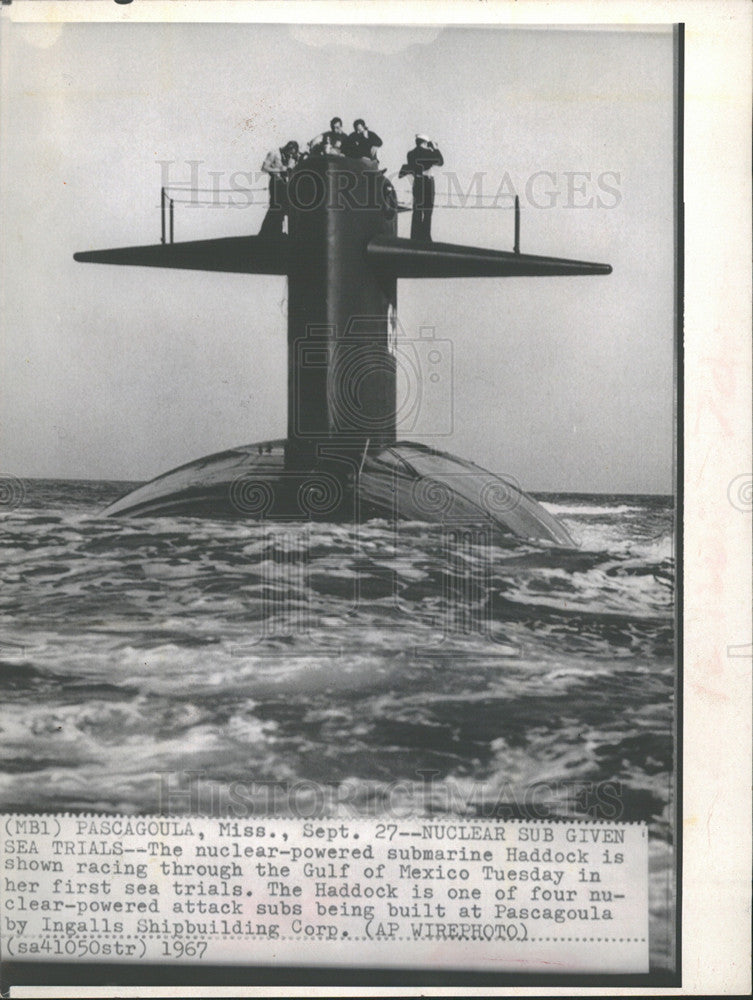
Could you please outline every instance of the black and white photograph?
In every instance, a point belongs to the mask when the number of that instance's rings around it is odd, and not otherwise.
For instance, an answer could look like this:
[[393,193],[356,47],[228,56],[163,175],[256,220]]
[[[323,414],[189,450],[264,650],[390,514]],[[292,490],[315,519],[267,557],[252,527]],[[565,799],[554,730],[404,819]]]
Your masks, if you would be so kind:
[[[677,576],[681,519],[683,29],[678,25],[1,22],[2,353],[0,520],[2,525],[0,807],[23,835],[7,841],[2,875],[18,895],[4,939],[19,929],[19,902],[42,892],[33,835],[65,815],[89,841],[75,875],[120,874],[91,849],[100,833],[151,832],[148,876],[131,870],[147,928],[168,961],[160,967],[160,983],[197,962],[190,921],[170,928],[150,918],[150,880],[183,870],[165,845],[194,816],[258,851],[270,821],[296,821],[305,836],[338,845],[363,823],[386,834],[395,866],[430,822],[447,831],[485,831],[512,823],[534,850],[530,909],[515,912],[515,888],[503,869],[443,884],[441,897],[414,868],[411,907],[388,904],[394,923],[377,925],[366,904],[370,890],[336,872],[313,867],[298,900],[264,882],[265,861],[243,869],[244,921],[231,965],[286,969],[298,964],[274,946],[278,933],[309,970],[412,971],[417,983],[461,982],[473,972],[526,986],[529,960],[536,975],[545,975],[534,943],[515,943],[511,920],[527,935],[577,923],[596,964],[583,964],[573,943],[571,959],[546,970],[548,984],[589,973],[591,984],[678,982],[678,750],[682,619]],[[642,962],[604,958],[630,947],[615,936],[623,894],[600,886],[576,894],[546,848],[547,832],[569,823],[593,855],[609,865],[627,832],[645,838]],[[58,938],[92,940],[102,930],[63,873],[40,908],[79,922],[46,925]],[[73,961],[91,969],[113,951],[40,953],[17,933],[19,967]],[[215,865],[193,866],[198,897],[234,882]],[[420,979],[431,973],[425,936],[457,979]],[[421,842],[442,864],[474,845]],[[339,916],[359,916],[363,947],[347,941]],[[199,935],[222,934],[200,908]]]

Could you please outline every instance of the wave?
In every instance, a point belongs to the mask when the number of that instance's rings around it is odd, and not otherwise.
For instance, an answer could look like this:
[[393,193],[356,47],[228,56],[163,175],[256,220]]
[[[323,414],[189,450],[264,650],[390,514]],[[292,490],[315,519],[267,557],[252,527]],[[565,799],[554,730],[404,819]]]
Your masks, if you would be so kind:
[[543,506],[551,513],[555,515],[588,516],[597,516],[616,515],[630,513],[643,513],[643,507],[621,504],[609,506],[585,502],[578,504],[563,504],[541,501]]
[[[201,521],[184,517],[118,522],[97,517],[104,489],[77,484],[56,507],[52,485],[34,508],[7,512],[1,570],[6,584],[0,593],[0,680],[8,707],[0,737],[5,744],[6,776],[0,780],[0,799],[6,807],[40,805],[146,811],[154,808],[159,772],[198,770],[222,787],[247,778],[315,780],[335,790],[343,781],[376,802],[378,785],[414,776],[421,770],[438,774],[435,793],[470,782],[478,793],[502,800],[505,782],[529,782],[567,773],[586,780],[630,777],[638,787],[633,808],[657,817],[666,805],[667,741],[671,738],[673,573],[672,504],[629,497],[552,496],[547,509],[561,514],[582,545],[575,551],[520,542],[456,545],[437,524],[372,522],[362,525]],[[439,809],[442,801],[432,794],[425,807]]]

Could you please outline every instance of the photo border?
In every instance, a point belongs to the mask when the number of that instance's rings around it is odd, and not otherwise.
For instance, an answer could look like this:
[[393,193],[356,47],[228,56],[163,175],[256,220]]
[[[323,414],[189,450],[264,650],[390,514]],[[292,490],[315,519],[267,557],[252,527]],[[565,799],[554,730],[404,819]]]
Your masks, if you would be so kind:
[[[684,898],[683,876],[687,876],[690,867],[683,853],[684,847],[690,852],[691,846],[683,835],[685,815],[683,805],[687,802],[684,764],[689,768],[688,781],[695,766],[689,755],[693,749],[690,740],[685,741],[686,702],[690,695],[683,685],[696,674],[694,658],[686,659],[683,646],[692,636],[685,620],[685,601],[687,595],[685,572],[691,569],[691,561],[686,562],[684,545],[690,533],[686,529],[686,517],[691,517],[699,496],[691,491],[691,497],[685,496],[688,477],[697,470],[686,466],[685,431],[690,425],[685,409],[689,402],[685,379],[692,362],[694,374],[698,359],[686,357],[685,345],[688,339],[688,325],[683,322],[688,304],[685,294],[686,266],[685,249],[685,175],[686,163],[684,142],[686,137],[685,120],[685,25],[689,24],[689,31],[694,34],[718,19],[722,21],[726,12],[744,10],[742,3],[729,0],[716,4],[709,10],[707,5],[687,0],[679,0],[673,3],[595,3],[546,4],[547,23],[556,24],[563,8],[569,8],[586,19],[571,21],[572,25],[595,23],[592,19],[596,10],[602,11],[602,23],[617,24],[618,11],[625,18],[626,7],[630,17],[625,19],[639,28],[650,11],[669,15],[653,23],[670,24],[677,15],[676,29],[678,39],[676,77],[676,103],[675,164],[676,187],[675,202],[675,273],[676,333],[675,362],[676,368],[675,417],[677,430],[675,471],[676,479],[675,507],[676,515],[676,625],[677,651],[675,723],[676,785],[674,806],[675,814],[675,869],[677,882],[675,935],[677,946],[676,973],[606,976],[524,976],[508,974],[439,971],[435,975],[424,970],[386,969],[366,970],[338,967],[298,967],[283,969],[270,966],[247,967],[221,966],[187,966],[87,965],[76,963],[6,963],[2,971],[4,990],[10,982],[17,985],[59,985],[68,981],[79,986],[97,985],[101,994],[103,981],[154,986],[181,985],[206,986],[215,978],[224,987],[246,985],[259,990],[271,986],[282,987],[308,985],[316,987],[333,985],[334,980],[340,986],[364,986],[373,995],[379,992],[374,986],[426,986],[444,988],[455,986],[498,986],[501,990],[515,985],[517,995],[539,988],[572,987],[587,989],[597,988],[602,992],[649,985],[661,988],[683,985],[680,996],[698,988],[717,990],[726,985],[718,982],[712,985],[698,978],[704,970],[696,967],[692,975],[688,969],[683,977],[683,947],[686,954],[696,947],[696,939],[683,940],[683,925],[692,909]],[[97,1],[96,5],[80,0],[67,1],[65,20],[157,20],[157,8],[168,8],[157,0],[143,0],[130,6]],[[484,4],[480,13],[488,18],[491,13],[516,16],[510,21],[493,22],[525,25],[536,4],[532,2],[512,5],[504,2]],[[709,955],[709,945],[720,953],[714,968],[721,968],[731,960],[721,950],[724,944],[723,932],[725,927],[729,928],[729,920],[718,921],[708,918],[709,939],[703,943],[703,952]],[[206,8],[204,0],[182,0],[180,19],[174,11],[178,4],[171,3],[170,19],[197,21],[224,19],[216,16],[208,18],[205,10],[200,17],[197,7]],[[265,3],[254,4],[253,17],[248,10],[244,22],[257,20],[256,14],[261,13],[260,20],[271,20],[281,16],[281,5]],[[333,5],[309,4],[305,8],[308,21],[315,6],[318,15],[325,7],[341,21],[346,8],[353,9],[347,0]],[[357,21],[373,12],[376,6],[386,8],[388,14],[406,10],[406,4],[373,3],[359,5]],[[739,830],[750,833],[749,813],[745,813],[746,798],[742,795],[740,812],[735,818]],[[749,773],[749,757],[738,763],[739,788],[750,788],[745,779]],[[745,880],[750,854],[749,843],[741,846],[739,870]],[[46,20],[43,9],[59,7],[44,0],[34,0],[36,8],[35,20]],[[738,562],[742,584],[742,603],[750,592],[749,576]],[[0,18],[10,11],[14,17],[17,9],[32,0],[17,0],[12,4],[4,3]],[[427,10],[448,13],[450,9],[444,2],[423,4],[422,16]],[[749,975],[748,970],[738,969],[738,979],[729,979],[729,993],[740,987],[740,973]],[[741,214],[741,233],[749,217],[750,198]],[[749,454],[750,433],[742,438],[741,452]],[[298,5],[284,4],[287,9],[284,20],[291,20],[291,7],[298,7],[297,13],[304,14]],[[469,17],[468,4],[455,2],[451,5],[456,10],[463,9]],[[693,870],[698,865],[697,846],[693,843]],[[748,271],[748,264],[744,262],[741,268],[743,285]],[[747,740],[743,752],[749,748],[750,726],[743,734]],[[748,18],[744,25],[750,34],[750,11],[746,10]],[[749,243],[749,229],[738,242]],[[744,79],[735,82],[741,91],[748,81]],[[219,7],[227,8],[228,4],[221,2],[214,5],[216,14]],[[99,10],[106,7],[109,13],[105,16],[99,17]],[[239,5],[235,3],[232,14],[239,15]],[[411,11],[417,10],[417,5],[408,3],[407,8]],[[327,23],[325,19],[316,16],[315,23]],[[749,315],[749,287],[745,295]],[[750,375],[750,360],[746,360],[748,380]],[[751,687],[747,678],[747,689],[741,684],[743,694]],[[158,981],[153,980],[155,969],[159,972]],[[66,972],[72,973],[74,977],[67,981]],[[492,21],[474,21],[478,24],[488,24]],[[745,558],[744,543],[740,554]],[[139,978],[139,972],[142,968],[145,975]],[[739,965],[741,956],[737,955],[735,959]],[[749,116],[744,128],[749,129]],[[693,523],[693,539],[697,538]],[[431,23],[423,17],[423,23]],[[245,9],[251,4],[243,3]],[[750,193],[749,180],[746,187]],[[732,978],[734,970],[728,973]],[[247,992],[242,995],[255,995]]]

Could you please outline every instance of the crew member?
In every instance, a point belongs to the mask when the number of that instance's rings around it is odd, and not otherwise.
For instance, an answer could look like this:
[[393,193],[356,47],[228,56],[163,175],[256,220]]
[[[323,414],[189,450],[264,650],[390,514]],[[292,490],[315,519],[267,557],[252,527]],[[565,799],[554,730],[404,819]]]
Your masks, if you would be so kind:
[[338,117],[334,117],[330,122],[330,129],[322,133],[310,141],[308,145],[309,149],[312,154],[320,154],[343,155],[343,146],[347,139],[347,135],[343,129],[342,120]]
[[431,218],[433,209],[435,192],[435,182],[431,172],[434,167],[441,167],[444,163],[443,157],[437,146],[423,132],[415,135],[415,147],[407,153],[406,162],[400,169],[399,176],[413,175],[413,208],[411,230],[411,239],[431,242]]
[[283,222],[288,210],[287,184],[289,175],[299,159],[299,144],[292,139],[282,147],[270,151],[265,158],[261,168],[263,172],[269,174],[269,206],[258,235],[269,236],[278,236],[283,234]]
[[368,129],[363,119],[356,119],[353,124],[354,131],[348,137],[343,147],[346,156],[372,161],[377,160],[377,149],[382,146],[382,140],[375,131]]

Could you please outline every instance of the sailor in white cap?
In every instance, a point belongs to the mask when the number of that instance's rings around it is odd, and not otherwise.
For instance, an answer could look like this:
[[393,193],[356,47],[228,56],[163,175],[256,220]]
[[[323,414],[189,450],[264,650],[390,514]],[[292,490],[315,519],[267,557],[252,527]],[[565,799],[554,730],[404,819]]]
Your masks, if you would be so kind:
[[416,146],[406,154],[406,163],[400,168],[399,176],[413,175],[413,209],[411,231],[411,239],[431,242],[431,217],[433,209],[435,192],[435,182],[431,172],[434,167],[441,167],[445,162],[438,148],[426,134],[418,132],[415,137]]

